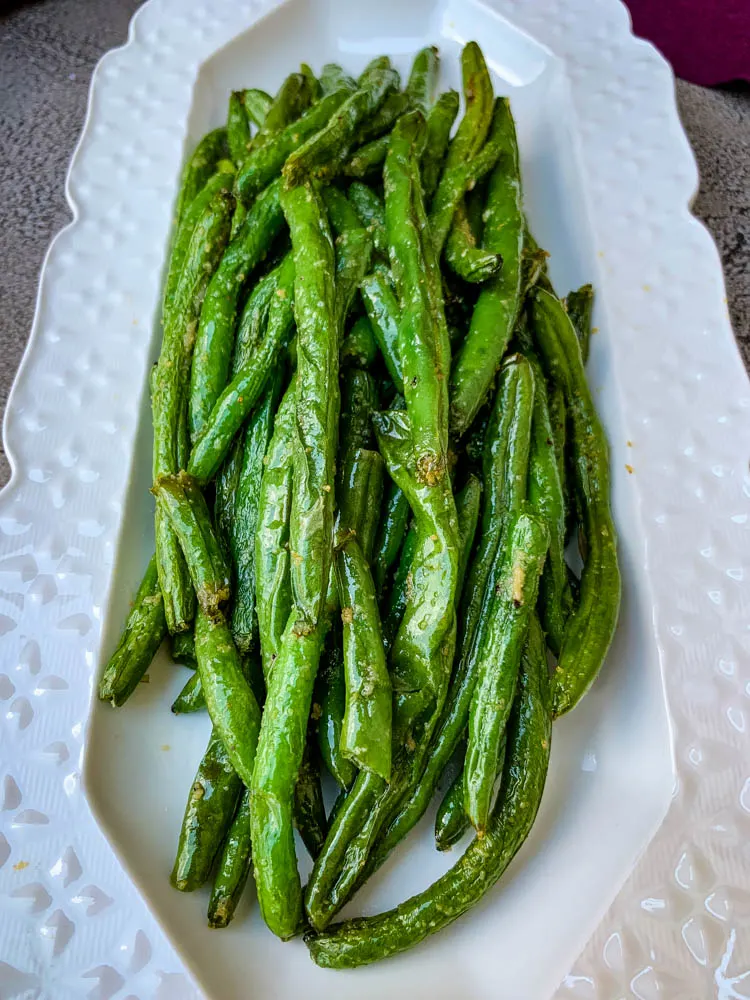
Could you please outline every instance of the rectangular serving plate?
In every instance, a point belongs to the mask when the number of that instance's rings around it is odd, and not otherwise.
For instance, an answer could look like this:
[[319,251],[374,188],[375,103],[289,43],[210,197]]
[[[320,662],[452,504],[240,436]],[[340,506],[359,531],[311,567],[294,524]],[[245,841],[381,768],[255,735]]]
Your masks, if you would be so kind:
[[[357,972],[335,973],[315,968],[300,940],[284,945],[264,930],[251,885],[235,921],[226,931],[210,931],[205,920],[208,889],[185,895],[172,890],[168,880],[187,794],[211,728],[205,716],[175,718],[168,708],[189,674],[162,651],[127,707],[117,712],[93,699],[85,740],[84,783],[90,806],[130,876],[205,993],[216,1000],[244,997],[377,998],[541,998],[553,992],[665,816],[673,784],[671,742],[645,565],[645,543],[626,466],[628,431],[619,402],[617,353],[625,349],[611,320],[578,147],[577,126],[564,64],[555,55],[481,2],[403,3],[387,0],[371,6],[289,0],[204,62],[197,75],[186,128],[185,151],[207,130],[223,123],[230,90],[254,85],[272,91],[302,59],[318,70],[327,61],[337,61],[356,74],[373,55],[387,52],[404,77],[414,52],[427,42],[439,45],[442,61],[440,88],[460,87],[459,54],[463,42],[478,39],[487,57],[498,94],[509,94],[518,125],[527,214],[538,240],[551,252],[550,275],[561,293],[593,280],[598,292],[589,377],[611,443],[614,511],[619,531],[624,590],[620,625],[601,677],[578,710],[555,725],[551,767],[541,811],[530,838],[496,889],[461,921],[408,954]],[[153,335],[137,400],[140,416],[104,626],[98,671],[115,644],[132,595],[153,548],[150,484],[151,429],[145,374],[158,353],[158,299],[153,299]],[[455,860],[433,849],[433,811],[344,913],[376,913],[426,886]],[[148,235],[167,249],[169,233],[163,228]]]

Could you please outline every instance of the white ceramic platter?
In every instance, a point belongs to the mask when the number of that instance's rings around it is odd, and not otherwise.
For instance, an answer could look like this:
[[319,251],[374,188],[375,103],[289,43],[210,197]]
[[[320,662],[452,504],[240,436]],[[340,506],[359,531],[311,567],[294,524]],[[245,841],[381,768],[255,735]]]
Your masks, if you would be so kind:
[[[716,249],[686,207],[696,185],[695,167],[676,116],[671,75],[654,50],[630,36],[626,12],[613,0],[511,2],[294,0],[265,5],[229,0],[150,0],[135,17],[127,46],[106,56],[95,73],[88,120],[68,178],[75,221],[56,239],[45,264],[32,340],[8,407],[5,434],[15,473],[0,502],[0,696],[6,709],[0,736],[0,997],[181,999],[194,996],[183,962],[210,998],[468,998],[544,998],[560,988],[574,996],[702,997],[750,964],[750,942],[732,919],[747,902],[749,859],[731,846],[747,842],[749,802],[743,651],[747,651],[748,496],[742,482],[750,421],[750,394],[728,323]],[[114,644],[130,598],[152,548],[149,495],[150,435],[145,377],[158,349],[155,334],[162,266],[181,161],[200,135],[223,120],[228,92],[243,85],[273,89],[302,58],[317,68],[332,58],[357,72],[371,55],[387,51],[403,73],[420,45],[435,41],[443,56],[442,87],[458,83],[457,53],[470,37],[482,43],[500,93],[509,93],[518,122],[528,214],[539,240],[552,252],[551,275],[561,292],[592,279],[599,291],[590,376],[612,445],[614,501],[625,581],[622,621],[605,672],[580,709],[555,727],[551,773],[534,833],[497,890],[463,921],[406,956],[351,974],[318,971],[300,942],[282,945],[263,929],[256,907],[246,905],[229,931],[205,928],[206,893],[179,895],[167,883],[185,798],[207,738],[206,718],[174,718],[167,709],[186,675],[162,655],[126,709],[116,712],[91,700],[93,680]],[[431,846],[431,823],[425,823],[355,905],[371,913],[426,885],[447,863]],[[659,826],[677,786],[670,816],[573,972],[570,968]],[[677,728],[677,783],[662,673]]]

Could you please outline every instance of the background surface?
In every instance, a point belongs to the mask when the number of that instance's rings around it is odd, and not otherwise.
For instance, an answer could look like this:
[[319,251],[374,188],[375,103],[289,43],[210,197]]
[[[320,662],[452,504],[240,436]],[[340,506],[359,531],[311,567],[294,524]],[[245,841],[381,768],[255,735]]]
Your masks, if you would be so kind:
[[[128,24],[141,0],[46,0],[16,6],[0,16],[0,408],[2,413],[26,343],[33,316],[39,273],[50,240],[71,218],[64,192],[65,174],[84,121],[91,73],[102,53],[126,41]],[[702,183],[693,209],[711,230],[719,248],[725,271],[730,314],[745,362],[750,367],[750,89],[746,84],[712,91],[678,80],[677,97],[681,117],[698,161]],[[6,483],[10,470],[0,442],[0,485]]]

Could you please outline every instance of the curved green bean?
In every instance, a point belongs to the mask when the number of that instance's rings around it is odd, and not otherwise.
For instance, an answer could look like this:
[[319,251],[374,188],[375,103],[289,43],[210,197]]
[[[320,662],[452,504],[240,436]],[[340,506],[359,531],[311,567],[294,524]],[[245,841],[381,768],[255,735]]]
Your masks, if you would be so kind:
[[229,156],[226,128],[220,127],[206,134],[200,141],[183,168],[178,196],[175,208],[175,222],[179,225],[188,207],[196,197],[214,172],[219,161]]
[[403,374],[398,345],[398,331],[401,314],[397,298],[390,284],[387,269],[376,266],[374,270],[362,280],[360,287],[361,296],[377,342],[389,373],[397,389],[403,392]]
[[251,810],[250,794],[246,788],[240,796],[240,802],[225,839],[220,856],[208,907],[208,924],[212,929],[225,928],[231,922],[250,873],[252,864],[252,848],[250,824]]
[[502,257],[503,268],[481,291],[473,312],[468,332],[455,358],[451,372],[451,431],[458,438],[468,429],[484,401],[514,328],[521,302],[521,273],[520,266],[524,235],[524,223],[518,153],[514,124],[507,99],[498,99],[494,130],[501,153],[499,161],[489,179],[483,245],[485,249]]
[[426,112],[433,102],[437,85],[439,70],[439,58],[437,46],[428,46],[419,51],[413,61],[405,92],[412,105],[419,106]]
[[240,166],[248,154],[250,143],[250,126],[244,103],[244,92],[240,91],[230,93],[226,128],[230,157],[235,166]]
[[385,209],[383,201],[368,185],[356,181],[349,185],[348,196],[360,220],[368,229],[371,234],[375,250],[387,258],[388,250],[387,234],[385,227]]
[[340,629],[335,625],[329,634],[323,661],[325,665],[319,678],[320,693],[318,697],[320,708],[320,715],[318,729],[318,744],[325,766],[340,788],[347,789],[353,784],[357,772],[352,762],[341,753],[341,739],[346,693]]
[[344,340],[341,350],[341,363],[342,367],[349,365],[364,368],[370,367],[378,356],[378,347],[372,326],[367,316],[363,315],[354,322]]
[[617,555],[616,533],[610,509],[609,457],[606,437],[596,411],[586,379],[578,338],[570,320],[558,299],[541,289],[536,289],[532,298],[532,318],[534,337],[549,379],[561,386],[565,396],[570,434],[569,445],[577,508],[586,542],[586,555],[581,576],[579,601],[568,619],[553,680],[554,713],[556,717],[572,709],[588,690],[598,673],[612,639],[619,615],[621,581]]
[[313,754],[313,744],[308,731],[308,738],[297,777],[294,794],[294,821],[310,857],[314,860],[322,848],[327,830],[327,820],[322,792],[320,771],[318,763]]
[[214,407],[227,382],[234,345],[234,337],[239,296],[246,278],[265,256],[275,235],[279,232],[283,219],[279,198],[280,182],[275,182],[258,200],[249,212],[239,232],[227,249],[209,284],[202,307],[190,375],[190,406],[189,410],[191,439],[194,443],[203,432]]
[[594,292],[592,284],[585,284],[575,291],[569,292],[566,298],[566,309],[578,336],[584,365],[587,363],[589,352],[592,316],[594,301]]
[[152,557],[139,588],[117,647],[108,662],[99,682],[98,695],[101,700],[108,701],[115,707],[121,706],[132,694],[151,663],[167,633],[167,628],[162,595],[160,591],[155,557]]
[[483,283],[496,275],[502,266],[502,259],[500,255],[489,251],[477,245],[468,217],[465,201],[461,200],[456,207],[445,245],[445,260],[457,276],[471,283]]
[[458,93],[453,89],[441,94],[427,115],[426,122],[426,140],[421,159],[422,182],[425,199],[429,201],[434,194],[439,182],[450,140],[450,133],[458,113],[460,100]]
[[242,94],[243,102],[246,114],[250,121],[259,128],[263,126],[267,115],[273,103],[273,99],[269,94],[262,90],[255,88],[243,90]]
[[242,783],[235,770],[221,740],[215,730],[199,766],[191,788],[181,828],[177,853],[171,877],[172,886],[181,891],[192,891],[200,887],[208,879],[230,823],[242,788]]
[[[459,770],[447,791],[437,811],[435,822],[435,838],[436,848],[441,851],[449,850],[458,843],[471,826],[464,810],[463,777],[463,771]],[[503,739],[499,750],[497,769],[497,776],[502,775],[504,764],[507,740]]]
[[191,675],[172,704],[171,710],[175,715],[188,714],[205,709],[206,705],[199,673],[196,672]]

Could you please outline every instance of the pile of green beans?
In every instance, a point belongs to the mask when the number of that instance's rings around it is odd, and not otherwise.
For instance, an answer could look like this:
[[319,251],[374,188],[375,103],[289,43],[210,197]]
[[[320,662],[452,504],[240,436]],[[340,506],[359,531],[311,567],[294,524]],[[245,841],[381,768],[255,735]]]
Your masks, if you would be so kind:
[[[162,307],[163,342],[151,376],[154,436],[155,547],[117,646],[101,675],[98,697],[118,708],[134,693],[167,636],[174,661],[193,671],[172,705],[173,713],[207,712],[212,732],[189,792],[171,880],[183,893],[212,882],[207,918],[214,929],[229,925],[252,871],[261,913],[270,930],[284,940],[302,935],[316,964],[333,968],[357,967],[407,949],[459,917],[497,882],[531,830],[546,782],[553,720],[578,705],[601,669],[617,623],[621,582],[610,502],[608,447],[585,376],[594,293],[589,283],[559,299],[526,218],[515,125],[508,98],[496,96],[482,52],[474,41],[462,49],[463,114],[456,91],[438,93],[439,57],[434,46],[418,52],[405,85],[386,55],[372,60],[356,79],[334,64],[291,72],[274,97],[256,88],[230,94],[226,123],[203,137],[183,169]],[[435,824],[436,849],[449,850],[471,830],[474,836],[452,868],[429,888],[385,913],[331,924],[337,913],[423,816],[442,788]],[[306,887],[299,876],[295,828],[314,863]],[[582,569],[575,574],[566,558],[567,539],[578,538]]]

